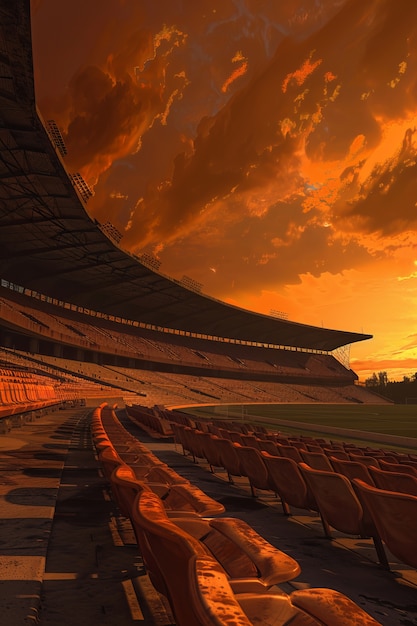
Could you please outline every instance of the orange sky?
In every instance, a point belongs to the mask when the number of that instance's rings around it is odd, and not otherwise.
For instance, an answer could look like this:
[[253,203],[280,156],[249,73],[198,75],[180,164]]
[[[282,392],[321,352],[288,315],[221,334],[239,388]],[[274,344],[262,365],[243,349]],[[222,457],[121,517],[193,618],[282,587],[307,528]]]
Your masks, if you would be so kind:
[[67,170],[80,172],[96,192],[87,209],[100,222],[111,221],[123,235],[121,246],[137,255],[147,252],[160,258],[162,272],[179,279],[185,274],[203,285],[204,293],[259,312],[283,311],[292,321],[372,334],[374,338],[351,347],[351,366],[363,380],[375,371],[386,370],[391,381],[417,372],[417,6],[416,0],[286,0],[157,0],[37,0],[32,2],[34,56],[37,100],[43,118],[56,120],[67,142]]

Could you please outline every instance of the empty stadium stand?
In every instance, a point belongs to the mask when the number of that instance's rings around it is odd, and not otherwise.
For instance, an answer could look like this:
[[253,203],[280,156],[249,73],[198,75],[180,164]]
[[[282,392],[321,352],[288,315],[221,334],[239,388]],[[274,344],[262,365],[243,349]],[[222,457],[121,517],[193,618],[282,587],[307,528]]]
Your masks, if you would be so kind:
[[[300,324],[232,306],[181,285],[122,249],[86,211],[89,192],[77,175],[67,173],[62,136],[53,120],[44,123],[35,101],[29,0],[0,1],[0,168],[2,180],[0,210],[0,607],[6,626],[38,623],[42,626],[105,625],[185,626],[262,625],[336,626],[416,623],[416,547],[412,524],[398,525],[385,511],[396,506],[414,521],[416,469],[416,455],[276,432],[249,422],[193,419],[177,408],[195,404],[262,403],[384,403],[383,399],[360,386],[346,359],[339,360],[337,350],[372,336]],[[311,477],[321,474],[344,486],[356,508],[348,525],[348,505],[340,490],[315,486]],[[394,494],[381,485],[390,473]]]

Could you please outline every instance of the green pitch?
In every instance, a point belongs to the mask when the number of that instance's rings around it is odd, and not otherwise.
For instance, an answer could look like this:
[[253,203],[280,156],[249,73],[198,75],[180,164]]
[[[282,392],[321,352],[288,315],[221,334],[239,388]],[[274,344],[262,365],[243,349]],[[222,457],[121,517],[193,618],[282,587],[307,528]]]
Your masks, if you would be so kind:
[[[254,404],[250,405],[239,405],[194,407],[186,410],[196,416],[215,417],[222,419],[240,420],[259,423],[273,429],[274,420],[291,420],[294,424],[294,430],[303,430],[297,427],[298,422],[378,433],[417,438],[417,405],[390,405],[340,404],[336,405],[326,404],[285,404],[271,405]],[[277,425],[277,429],[286,430]]]

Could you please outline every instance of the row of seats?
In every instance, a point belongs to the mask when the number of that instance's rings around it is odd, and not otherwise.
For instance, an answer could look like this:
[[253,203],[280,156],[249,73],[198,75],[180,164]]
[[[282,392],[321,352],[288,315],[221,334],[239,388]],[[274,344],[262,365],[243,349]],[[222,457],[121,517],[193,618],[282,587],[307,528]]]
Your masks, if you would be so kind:
[[[236,431],[229,431],[229,438],[172,423],[175,438],[182,446],[184,453],[190,453],[195,461],[199,458],[207,461],[212,472],[218,467],[226,470],[230,483],[236,477],[247,477],[253,497],[257,495],[257,491],[272,491],[280,497],[284,514],[289,515],[292,507],[315,512],[320,515],[325,535],[331,538],[331,527],[345,534],[366,537],[372,537],[380,565],[388,569],[389,565],[384,548],[384,543],[392,553],[404,563],[417,568],[417,540],[413,529],[417,518],[417,470],[412,459],[391,454],[372,456],[357,454],[354,460],[336,457],[338,443],[334,450],[328,449],[328,454],[276,443],[268,439],[263,440],[253,435],[240,435],[240,443],[235,440]],[[396,512],[399,506],[405,515],[398,516]]]
[[42,377],[22,371],[0,368],[0,418],[5,418],[31,411],[36,411],[60,402],[60,400],[57,396],[51,379],[46,377]]
[[[211,512],[185,509],[180,502],[166,506],[174,486],[192,492],[197,488],[168,468],[120,424],[113,410],[102,405],[94,413],[92,421],[92,434],[105,475],[109,480],[113,496],[124,515],[130,519],[147,572],[155,588],[168,599],[177,626],[218,626],[229,624],[236,626],[248,626],[255,624],[266,626],[347,626],[355,623],[367,626],[378,626],[377,622],[347,597],[331,589],[309,589],[286,594],[277,585],[295,578],[300,573],[300,566],[295,560],[270,544],[245,522],[237,518],[219,517],[224,511],[219,503]],[[161,472],[167,472],[170,485],[152,482],[155,477],[161,478]]]
[[126,411],[128,416],[142,427],[150,431],[155,435],[156,434],[162,436],[172,436],[172,430],[170,422],[159,415],[156,415],[151,408],[145,407],[138,405],[134,405],[132,406],[127,406]]

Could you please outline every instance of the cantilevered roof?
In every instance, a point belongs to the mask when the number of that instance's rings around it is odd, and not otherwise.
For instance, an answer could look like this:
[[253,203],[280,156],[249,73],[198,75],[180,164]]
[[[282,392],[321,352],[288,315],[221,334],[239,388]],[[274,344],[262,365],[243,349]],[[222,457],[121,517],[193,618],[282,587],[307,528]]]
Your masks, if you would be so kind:
[[0,250],[1,278],[57,299],[101,312],[163,327],[227,338],[323,350],[331,350],[347,344],[368,339],[372,335],[315,327],[259,314],[230,305],[188,289],[177,282],[149,268],[121,249],[106,236],[86,211],[84,201],[72,184],[61,157],[44,126],[36,109],[33,74],[29,0],[0,0]]

